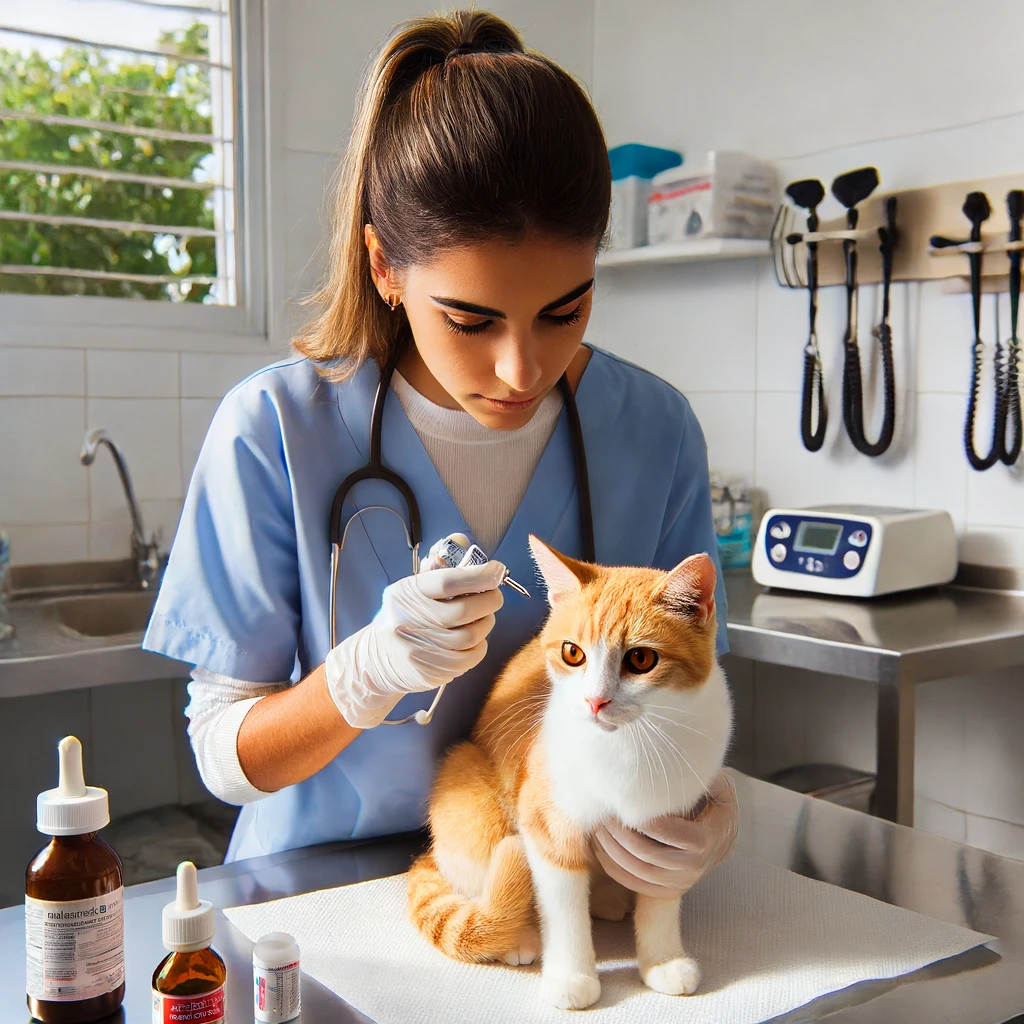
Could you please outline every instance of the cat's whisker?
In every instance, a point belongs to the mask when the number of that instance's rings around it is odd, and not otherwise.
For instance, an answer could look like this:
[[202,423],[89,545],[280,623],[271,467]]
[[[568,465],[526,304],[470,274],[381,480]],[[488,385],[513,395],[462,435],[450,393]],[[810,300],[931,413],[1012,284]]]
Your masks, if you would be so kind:
[[[668,786],[670,781],[670,777],[667,765],[665,763],[659,743],[653,743],[652,748],[657,757],[662,770],[663,776],[666,786]],[[653,723],[646,723],[651,727]],[[685,785],[684,787],[684,801],[685,799]]]
[[504,771],[505,765],[510,754],[517,748],[521,748],[521,753],[517,756],[520,764],[528,754],[533,742],[533,732],[542,725],[544,717],[544,708],[531,720],[527,720],[519,737],[509,744],[503,756],[498,771],[500,777]]
[[628,765],[631,770],[631,775],[634,782],[639,775],[639,769],[638,765],[639,755],[637,749],[635,736],[632,730],[627,730],[627,734],[631,743],[633,754],[632,758],[628,760]]
[[655,782],[653,761],[650,758],[646,745],[643,741],[642,735],[639,739],[639,748],[644,758],[644,766],[650,779],[652,787]]
[[707,739],[713,742],[720,742],[720,740],[706,733],[676,721],[666,716],[653,714],[651,715],[640,716],[650,719],[656,719],[670,723],[673,727],[684,729],[689,732]]
[[515,709],[519,708],[523,705],[528,705],[542,701],[546,701],[548,695],[535,693],[519,699],[510,704],[506,707],[495,717],[495,721],[499,721]]
[[[669,749],[675,753],[694,776],[697,780],[700,787],[703,792],[707,792],[707,788],[703,781],[687,759],[680,746],[662,729],[653,722],[647,721],[644,724],[655,731],[669,745]],[[685,799],[685,789],[684,791],[684,801]]]
[[[497,733],[492,733],[494,745],[500,743],[509,732],[519,728],[524,715],[537,712],[539,704],[544,705],[539,709],[542,713],[546,706],[546,697],[535,695],[516,702],[503,711],[495,720],[495,724],[500,723],[501,727]],[[517,709],[506,719],[513,708]]]
[[544,715],[543,710],[529,712],[525,712],[524,715],[511,722],[496,736],[492,740],[492,748],[498,748],[506,741],[511,734],[517,734],[510,746],[520,743],[524,739],[530,736],[543,719]]
[[645,707],[655,710],[673,711],[677,713],[693,717],[706,718],[707,716],[670,705],[649,704]]

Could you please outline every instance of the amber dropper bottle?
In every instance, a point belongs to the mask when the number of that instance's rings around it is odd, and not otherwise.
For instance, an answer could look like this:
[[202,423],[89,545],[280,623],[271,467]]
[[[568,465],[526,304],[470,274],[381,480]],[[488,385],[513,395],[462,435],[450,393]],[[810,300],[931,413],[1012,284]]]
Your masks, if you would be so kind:
[[164,907],[162,916],[163,944],[170,952],[157,967],[152,978],[153,1002],[153,1024],[169,1024],[176,1021],[200,1022],[204,1024],[217,1024],[225,1019],[225,997],[226,967],[222,958],[209,946],[215,934],[214,908],[209,901],[199,899],[196,866],[187,860],[178,865],[176,900]]
[[26,926],[27,1002],[31,1015],[45,1024],[89,1024],[107,1017],[119,1008],[124,998],[123,903],[122,865],[116,853],[96,834],[109,823],[108,794],[104,788],[85,786],[81,742],[72,735],[59,742],[59,787],[39,794],[37,801],[37,829],[54,838],[35,855],[26,872],[25,922]]

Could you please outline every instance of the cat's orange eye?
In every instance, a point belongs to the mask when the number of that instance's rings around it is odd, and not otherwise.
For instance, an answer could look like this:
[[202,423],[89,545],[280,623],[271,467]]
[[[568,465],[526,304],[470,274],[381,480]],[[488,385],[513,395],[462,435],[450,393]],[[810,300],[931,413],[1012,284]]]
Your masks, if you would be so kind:
[[586,660],[586,655],[578,646],[569,641],[564,641],[561,650],[563,661],[573,667],[577,667],[583,664]]
[[627,671],[634,674],[645,674],[649,672],[658,664],[659,656],[653,649],[640,647],[631,649],[627,652],[624,659],[624,666]]

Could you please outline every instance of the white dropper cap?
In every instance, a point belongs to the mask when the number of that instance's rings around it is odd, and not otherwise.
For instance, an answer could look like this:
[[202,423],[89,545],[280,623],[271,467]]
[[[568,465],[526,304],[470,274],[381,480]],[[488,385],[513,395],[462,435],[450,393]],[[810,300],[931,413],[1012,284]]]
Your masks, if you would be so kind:
[[192,862],[186,861],[179,864],[177,871],[177,891],[175,901],[164,906],[162,914],[162,927],[163,945],[169,950],[177,952],[193,952],[207,947],[215,935],[215,918],[213,904],[198,897],[197,869]]
[[59,762],[59,774],[58,787],[39,794],[37,798],[37,829],[44,834],[52,836],[80,835],[99,831],[110,822],[107,790],[99,787],[85,786],[81,743],[76,736],[67,736],[58,744]]

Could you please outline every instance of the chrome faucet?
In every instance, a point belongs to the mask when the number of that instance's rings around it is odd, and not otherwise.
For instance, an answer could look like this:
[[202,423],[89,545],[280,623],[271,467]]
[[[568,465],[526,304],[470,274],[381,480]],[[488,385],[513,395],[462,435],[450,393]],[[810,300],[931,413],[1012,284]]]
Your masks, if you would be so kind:
[[138,581],[142,589],[149,589],[158,584],[163,567],[158,548],[158,537],[155,532],[147,542],[143,526],[141,512],[137,502],[126,462],[119,448],[102,428],[85,433],[80,457],[81,463],[86,466],[91,466],[101,443],[109,449],[119,474],[129,508],[132,525],[132,554],[135,561]]

